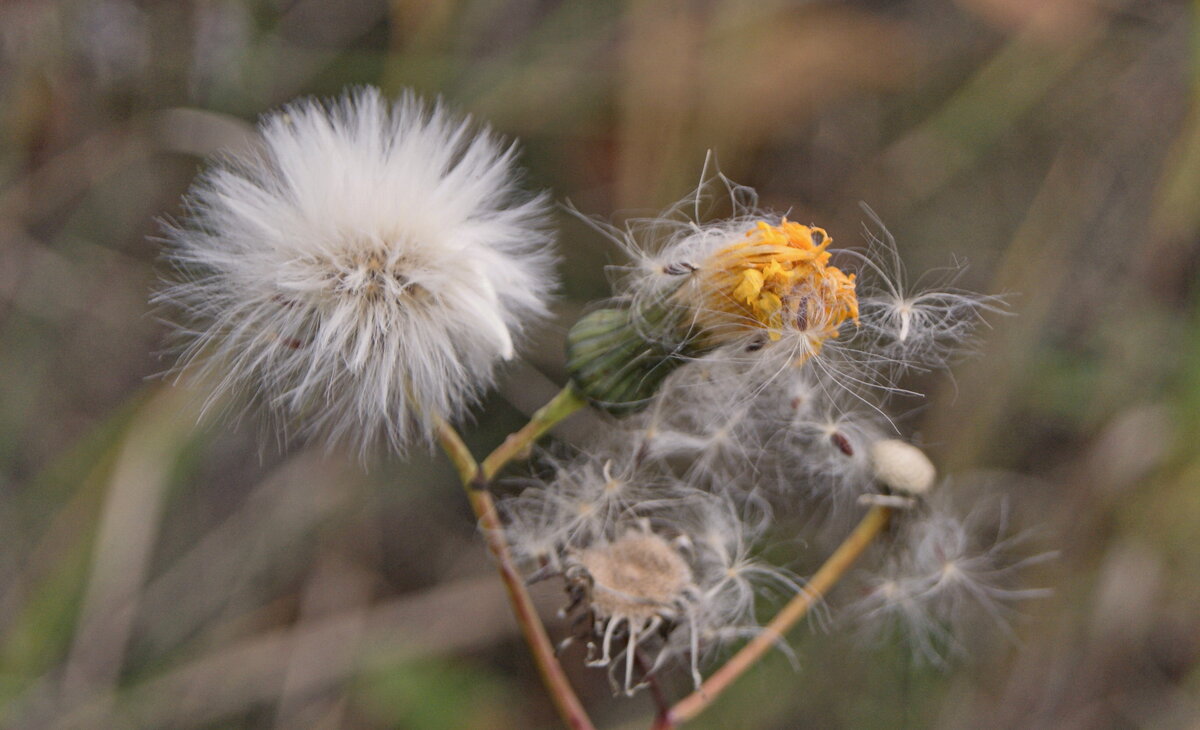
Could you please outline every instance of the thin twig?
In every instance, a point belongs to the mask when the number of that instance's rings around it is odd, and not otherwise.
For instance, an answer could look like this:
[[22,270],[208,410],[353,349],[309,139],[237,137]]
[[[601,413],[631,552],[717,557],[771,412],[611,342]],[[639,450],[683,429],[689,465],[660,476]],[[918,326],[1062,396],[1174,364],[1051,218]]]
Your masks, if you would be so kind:
[[508,462],[524,450],[556,423],[578,409],[583,403],[569,386],[534,415],[529,424],[511,436],[480,464],[476,463],[457,431],[442,419],[438,424],[438,440],[457,470],[488,547],[497,563],[497,569],[504,584],[517,622],[529,647],[542,679],[559,714],[566,725],[574,730],[594,730],[594,726],[570,684],[555,654],[554,648],[523,581],[513,561],[493,498],[488,488],[492,476]]
[[555,655],[554,648],[522,579],[513,563],[498,514],[489,491],[468,486],[467,493],[489,548],[497,562],[497,568],[508,592],[515,618],[520,626],[545,685],[562,719],[568,727],[578,730],[595,730],[593,725],[575,693]]
[[885,506],[876,506],[871,508],[853,531],[813,576],[804,589],[785,605],[770,623],[706,680],[700,688],[677,703],[666,715],[655,722],[653,730],[669,730],[695,717],[710,705],[716,698],[778,642],[783,640],[790,628],[804,616],[838,581],[888,523],[893,508]]

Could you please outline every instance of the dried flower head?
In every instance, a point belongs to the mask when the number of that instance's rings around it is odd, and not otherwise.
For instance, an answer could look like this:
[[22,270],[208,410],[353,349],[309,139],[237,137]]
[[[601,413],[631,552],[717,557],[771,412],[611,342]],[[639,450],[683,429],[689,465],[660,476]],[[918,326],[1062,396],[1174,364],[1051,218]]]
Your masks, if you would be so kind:
[[[561,464],[552,482],[532,487],[500,504],[506,519],[506,534],[513,551],[535,580],[561,575],[572,600],[564,612],[575,616],[573,639],[586,644],[588,665],[609,667],[615,688],[631,694],[641,687],[645,677],[662,669],[671,659],[681,659],[690,669],[694,682],[700,683],[698,667],[702,654],[723,640],[755,631],[754,600],[757,591],[772,587],[792,592],[800,590],[784,571],[757,561],[751,549],[769,522],[737,508],[727,495],[716,496],[675,483],[648,483],[626,463],[618,467],[606,461],[600,480],[594,469],[595,458],[582,454],[576,461]],[[606,496],[605,484],[622,484]]]
[[618,538],[589,546],[570,555],[565,576],[571,586],[581,591],[581,601],[587,608],[586,618],[594,635],[600,636],[600,655],[595,656],[595,641],[589,641],[589,666],[609,666],[613,661],[613,639],[620,632],[624,639],[625,676],[624,688],[627,693],[633,693],[635,661],[639,645],[669,622],[673,624],[689,618],[696,593],[691,569],[677,546],[648,529],[629,529]]
[[513,148],[504,146],[493,134],[407,93],[392,105],[373,89],[360,89],[331,102],[300,101],[261,119],[261,150],[216,160],[185,197],[186,217],[164,231],[172,278],[155,298],[177,310],[183,363],[212,376],[218,394],[235,393],[261,403],[286,428],[364,447],[380,438],[398,449],[429,432],[434,417],[456,417],[491,384],[496,363],[514,355],[514,341],[531,319],[544,314],[548,293],[553,287],[543,198],[518,192]]

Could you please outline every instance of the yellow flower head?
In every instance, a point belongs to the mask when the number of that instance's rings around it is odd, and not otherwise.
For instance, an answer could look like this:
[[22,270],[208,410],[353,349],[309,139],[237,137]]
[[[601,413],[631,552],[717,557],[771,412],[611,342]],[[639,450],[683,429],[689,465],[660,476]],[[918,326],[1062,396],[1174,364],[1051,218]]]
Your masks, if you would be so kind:
[[[761,220],[738,241],[716,251],[697,270],[697,286],[681,289],[678,295],[687,297],[697,312],[695,320],[702,337],[713,347],[749,331],[764,331],[771,341],[779,341],[786,331],[803,334],[810,344],[810,354],[815,354],[824,340],[837,337],[840,324],[851,318],[857,326],[859,315],[854,276],[827,264],[831,255],[827,249],[832,240],[823,229],[808,227],[785,219],[776,226]],[[701,299],[697,302],[690,298],[697,295]]]
[[766,363],[766,370],[775,370],[781,354],[797,366],[819,353],[827,340],[838,337],[842,324],[851,319],[858,326],[859,308],[854,275],[829,265],[831,240],[826,231],[780,219],[778,223],[739,216],[732,221],[704,227],[690,225],[663,250],[642,259],[621,306],[597,309],[579,320],[568,335],[568,368],[576,387],[598,406],[618,414],[643,408],[666,377],[685,360],[704,357],[716,349],[758,351],[775,342],[779,345],[752,361]]

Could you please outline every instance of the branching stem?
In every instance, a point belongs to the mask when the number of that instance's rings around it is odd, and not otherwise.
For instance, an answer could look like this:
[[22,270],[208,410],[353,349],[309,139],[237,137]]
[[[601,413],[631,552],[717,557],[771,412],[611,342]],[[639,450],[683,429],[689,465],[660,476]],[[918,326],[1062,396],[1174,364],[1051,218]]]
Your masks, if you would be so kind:
[[534,413],[529,422],[519,430],[508,436],[503,443],[484,459],[480,468],[480,473],[485,483],[489,483],[507,463],[527,452],[537,440],[556,424],[586,405],[586,400],[572,385],[568,385],[544,406]]
[[594,726],[570,684],[555,654],[554,648],[523,581],[513,561],[493,498],[488,488],[493,477],[510,461],[529,449],[536,440],[557,423],[585,404],[570,385],[534,415],[527,425],[510,436],[481,463],[477,463],[455,429],[443,420],[438,420],[438,442],[454,464],[508,594],[515,618],[530,649],[543,681],[558,712],[567,727],[577,730],[594,730]]
[[[512,434],[481,462],[477,463],[455,429],[443,420],[438,423],[438,441],[455,466],[507,591],[515,616],[553,702],[566,725],[575,730],[594,730],[594,726],[574,691],[557,659],[553,646],[513,561],[489,487],[496,474],[512,460],[526,454],[535,442],[557,423],[585,405],[585,400],[569,385],[537,412],[525,426]],[[785,605],[766,627],[707,679],[702,686],[667,710],[657,713],[653,730],[671,730],[701,713],[739,677],[762,658],[832,588],[887,525],[892,511],[891,507],[878,505],[871,508],[853,531],[813,576],[804,589]]]

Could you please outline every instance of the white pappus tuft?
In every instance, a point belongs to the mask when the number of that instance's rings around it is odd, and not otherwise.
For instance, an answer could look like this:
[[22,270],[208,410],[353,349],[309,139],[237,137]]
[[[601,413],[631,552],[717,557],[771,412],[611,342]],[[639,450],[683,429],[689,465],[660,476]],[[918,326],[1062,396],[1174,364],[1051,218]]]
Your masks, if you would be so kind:
[[872,225],[864,225],[864,234],[870,246],[858,269],[860,276],[858,291],[861,319],[861,334],[866,346],[883,362],[898,370],[945,367],[969,343],[976,328],[985,323],[983,315],[1007,313],[1003,297],[960,290],[951,285],[965,270],[962,265],[952,266],[939,272],[929,272],[910,284],[894,238],[875,213],[865,205],[861,205]]
[[1009,534],[1006,504],[1002,501],[982,499],[964,516],[957,515],[944,496],[935,496],[916,510],[899,513],[892,544],[880,568],[866,579],[866,591],[853,612],[864,627],[877,635],[891,628],[898,629],[911,644],[919,658],[940,666],[949,655],[965,652],[964,640],[988,634],[971,628],[980,620],[996,625],[1011,638],[1009,620],[1017,614],[1013,604],[1024,600],[1049,596],[1048,590],[1018,587],[1018,575],[1023,569],[1055,557],[1053,553],[1023,554],[1028,533]]
[[495,364],[514,355],[514,342],[531,320],[545,315],[547,297],[554,288],[545,198],[519,192],[513,150],[491,132],[406,92],[394,104],[370,87],[326,103],[304,99],[260,120],[261,144],[257,152],[218,158],[187,193],[183,221],[167,225],[164,235],[171,275],[154,300],[175,310],[182,365],[216,382],[214,398],[229,394],[263,405],[287,432],[365,448],[379,440],[398,450],[430,434],[436,417],[459,417],[493,381]]
[[774,487],[780,494],[818,501],[830,500],[833,508],[843,510],[872,483],[867,446],[879,438],[886,424],[878,411],[866,407],[864,397],[841,388],[828,388],[813,371],[799,370],[783,375],[767,394],[774,395],[776,427],[769,451]]
[[612,534],[615,525],[622,524],[633,509],[647,510],[665,500],[669,503],[676,497],[677,484],[661,478],[649,481],[637,474],[627,460],[615,460],[604,455],[581,454],[569,461],[554,464],[554,477],[545,484],[535,482],[520,495],[502,503],[507,515],[530,529],[512,531],[510,541],[515,554],[526,561],[541,562],[548,558],[543,545],[581,544]]

